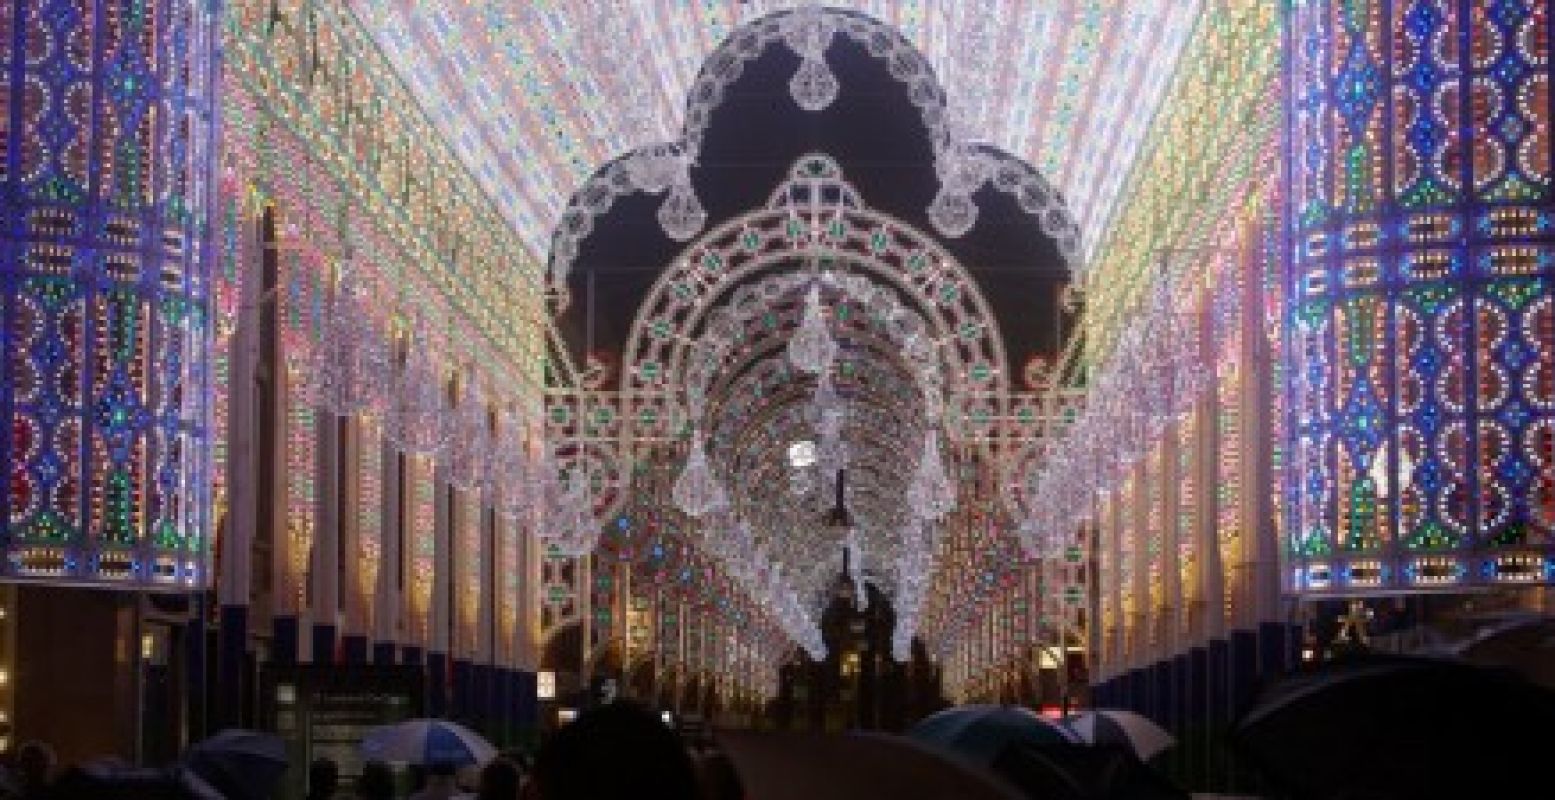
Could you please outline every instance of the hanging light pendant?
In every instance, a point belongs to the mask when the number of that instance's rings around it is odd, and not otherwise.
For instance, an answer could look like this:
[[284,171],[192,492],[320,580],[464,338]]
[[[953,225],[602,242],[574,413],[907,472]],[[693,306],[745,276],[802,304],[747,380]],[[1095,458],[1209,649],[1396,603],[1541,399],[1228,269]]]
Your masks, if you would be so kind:
[[822,57],[805,55],[802,59],[800,67],[791,79],[789,85],[791,96],[799,107],[808,112],[819,112],[830,106],[839,94],[840,84]]
[[792,98],[799,107],[808,112],[818,112],[830,106],[838,96],[840,84],[824,60],[824,54],[836,34],[835,25],[824,10],[814,5],[807,5],[795,10],[785,21],[784,37],[788,45],[801,59],[800,67],[790,81],[789,87]]
[[407,345],[409,351],[396,383],[396,397],[388,428],[391,439],[408,453],[441,458],[445,453],[451,433],[445,376],[435,362],[424,337],[416,336]]
[[461,376],[458,407],[452,411],[452,424],[455,441],[450,455],[448,476],[450,484],[460,489],[481,489],[486,481],[490,456],[491,442],[488,413],[471,370],[472,374]]
[[707,220],[707,214],[697,197],[689,177],[689,160],[682,154],[675,179],[664,202],[657,212],[658,220],[667,235],[677,241],[689,241],[701,231]]
[[813,283],[806,296],[805,305],[800,325],[789,341],[787,354],[790,361],[797,369],[810,374],[817,374],[828,368],[835,356],[837,346],[831,336],[822,311],[819,285]]
[[[581,557],[593,551],[600,534],[600,525],[593,513],[593,504],[587,486],[587,475],[575,476],[575,478],[560,496],[551,521],[544,531],[544,537],[562,556]],[[584,468],[580,465],[576,468],[581,472]]]
[[954,491],[941,459],[937,432],[931,428],[926,431],[922,454],[913,480],[909,487],[908,496],[909,505],[916,516],[923,520],[938,520],[955,507]]
[[978,210],[970,195],[942,189],[936,196],[928,210],[930,221],[941,234],[951,238],[959,238],[971,230],[977,221]]
[[729,506],[727,495],[711,471],[705,451],[705,443],[699,430],[693,434],[692,446],[685,467],[672,488],[672,497],[677,507],[689,515],[698,517]]

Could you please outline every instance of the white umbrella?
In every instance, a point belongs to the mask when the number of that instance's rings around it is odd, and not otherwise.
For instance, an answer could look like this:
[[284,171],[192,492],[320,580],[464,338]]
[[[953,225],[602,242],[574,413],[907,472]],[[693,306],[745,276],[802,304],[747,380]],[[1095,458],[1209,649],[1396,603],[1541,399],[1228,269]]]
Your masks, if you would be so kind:
[[1116,744],[1128,747],[1143,761],[1151,758],[1175,744],[1174,737],[1150,719],[1134,712],[1120,709],[1096,709],[1068,717],[1063,723],[1084,741],[1091,744]]
[[458,766],[485,764],[496,756],[495,748],[479,735],[456,723],[444,720],[418,719],[372,729],[363,740],[361,750],[365,759],[418,765],[447,764]]

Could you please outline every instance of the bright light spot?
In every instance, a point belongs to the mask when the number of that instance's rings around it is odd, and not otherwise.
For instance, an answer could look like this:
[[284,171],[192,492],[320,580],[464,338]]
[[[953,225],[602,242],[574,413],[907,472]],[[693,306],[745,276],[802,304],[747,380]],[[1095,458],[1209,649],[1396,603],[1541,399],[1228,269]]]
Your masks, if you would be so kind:
[[556,693],[556,674],[552,671],[540,671],[537,676],[537,699],[544,700],[550,700],[555,699]]
[[817,462],[815,443],[806,439],[792,443],[788,450],[788,459],[791,466],[795,468],[804,468],[812,466]]

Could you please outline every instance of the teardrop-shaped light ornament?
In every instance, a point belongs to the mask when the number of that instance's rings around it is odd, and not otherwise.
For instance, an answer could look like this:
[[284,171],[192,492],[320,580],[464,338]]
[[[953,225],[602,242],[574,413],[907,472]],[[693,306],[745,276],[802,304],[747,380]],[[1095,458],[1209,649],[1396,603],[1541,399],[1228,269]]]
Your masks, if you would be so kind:
[[807,55],[802,58],[800,66],[790,81],[789,85],[791,96],[799,107],[808,112],[819,112],[830,106],[837,98],[841,86],[823,58],[817,55]]
[[699,432],[694,434],[691,448],[685,467],[672,488],[672,498],[679,509],[694,517],[699,517],[716,510],[729,507],[727,495],[711,471],[706,454],[704,440]]
[[809,374],[819,373],[828,368],[834,358],[837,347],[830,333],[821,308],[819,285],[812,285],[806,297],[801,323],[790,339],[787,354],[790,361],[795,367]]
[[941,459],[937,432],[930,428],[926,433],[922,454],[916,472],[908,490],[908,503],[917,517],[923,520],[938,520],[955,507],[954,491]]
[[662,228],[669,237],[677,241],[688,241],[693,238],[701,231],[707,220],[707,213],[697,197],[686,170],[682,170],[682,174],[673,183],[665,200],[656,213]]
[[930,205],[928,211],[931,224],[942,234],[951,238],[959,238],[971,230],[977,221],[978,210],[970,195],[941,190]]

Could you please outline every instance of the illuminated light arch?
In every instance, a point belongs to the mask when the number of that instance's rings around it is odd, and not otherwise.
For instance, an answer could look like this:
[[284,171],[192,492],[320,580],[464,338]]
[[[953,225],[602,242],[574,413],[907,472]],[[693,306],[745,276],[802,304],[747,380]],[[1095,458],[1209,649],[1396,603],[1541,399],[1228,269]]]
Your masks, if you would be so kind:
[[[934,240],[897,219],[865,208],[816,204],[806,208],[784,204],[781,188],[767,208],[729,220],[688,248],[655,283],[640,306],[623,354],[628,393],[651,394],[682,387],[690,345],[719,301],[762,271],[794,259],[821,259],[885,282],[908,298],[933,325],[936,340],[953,344],[943,350],[953,390],[965,396],[1006,394],[1009,390],[1007,357],[993,315],[971,275]],[[824,161],[836,181],[842,178],[828,158]],[[814,156],[806,156],[795,168],[802,171]],[[793,179],[806,182],[814,178],[800,171]]]
[[[796,301],[811,278],[803,269],[807,259],[824,260],[826,292],[859,310],[846,321],[827,315],[834,334],[887,363],[906,388],[921,374],[940,382],[946,433],[978,458],[995,464],[1008,446],[1024,447],[1040,423],[1042,399],[1027,393],[1012,394],[1008,362],[998,324],[973,275],[931,238],[898,219],[867,208],[831,158],[813,154],[799,159],[789,177],[772,192],[766,207],[725,222],[683,250],[644,296],[623,350],[623,386],[617,393],[553,388],[549,394],[548,439],[562,443],[558,458],[563,472],[585,474],[595,490],[595,516],[610,525],[638,518],[644,502],[669,502],[637,497],[642,471],[657,463],[680,463],[688,428],[686,387],[698,379],[712,382],[708,397],[735,398],[734,404],[709,403],[708,425],[719,430],[718,414],[737,413],[738,400],[785,363],[780,349],[799,322]],[[675,570],[714,578],[736,604],[745,602],[739,588],[720,573],[693,533],[701,526],[680,519]],[[580,561],[557,557],[547,570],[573,568],[573,583],[559,582],[555,594],[572,612],[551,617],[558,624],[583,613]],[[865,445],[900,461],[915,460],[922,430],[897,419],[895,429],[916,431],[892,441],[878,436]],[[802,389],[762,407],[796,432],[794,401],[802,401]],[[865,578],[890,595],[894,580],[875,562]],[[910,354],[902,344],[910,333],[936,344],[925,353]],[[865,415],[880,411],[880,397],[853,404]],[[709,456],[723,459],[722,439],[714,430]],[[810,603],[814,580],[808,572],[803,593]],[[666,591],[682,591],[677,579],[670,579]],[[740,347],[708,343],[736,339]],[[729,446],[762,449],[748,441]]]
[[[843,35],[863,46],[870,56],[886,64],[892,77],[907,87],[909,100],[919,110],[937,158],[953,148],[970,148],[986,161],[990,186],[1015,198],[1021,209],[1037,221],[1044,234],[1053,238],[1065,262],[1078,263],[1081,248],[1080,229],[1060,192],[1026,161],[980,143],[958,141],[948,126],[945,91],[926,57],[896,29],[867,15],[853,11],[814,7],[806,9],[825,30],[827,43],[835,35]],[[674,142],[645,144],[596,170],[573,194],[555,226],[550,247],[549,279],[552,290],[563,294],[580,242],[592,232],[594,219],[607,213],[617,197],[636,191],[626,165],[629,160],[650,151],[667,149],[696,162],[712,114],[730,85],[739,79],[746,64],[758,58],[772,44],[793,39],[789,21],[797,19],[797,11],[783,9],[748,23],[731,32],[706,59],[687,93],[686,112],[679,138]]]

